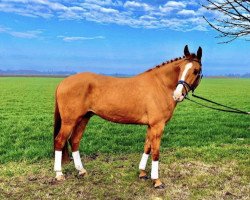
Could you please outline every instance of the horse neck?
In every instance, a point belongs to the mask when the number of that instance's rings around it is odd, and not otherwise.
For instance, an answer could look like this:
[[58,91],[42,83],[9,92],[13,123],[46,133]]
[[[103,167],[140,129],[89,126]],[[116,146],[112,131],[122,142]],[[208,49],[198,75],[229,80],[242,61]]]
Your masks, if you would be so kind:
[[182,59],[180,60],[174,61],[170,63],[166,63],[161,65],[160,67],[152,69],[149,73],[152,73],[154,76],[161,84],[164,88],[169,88],[170,90],[174,90],[176,87],[178,81],[180,70],[179,66],[182,61]]

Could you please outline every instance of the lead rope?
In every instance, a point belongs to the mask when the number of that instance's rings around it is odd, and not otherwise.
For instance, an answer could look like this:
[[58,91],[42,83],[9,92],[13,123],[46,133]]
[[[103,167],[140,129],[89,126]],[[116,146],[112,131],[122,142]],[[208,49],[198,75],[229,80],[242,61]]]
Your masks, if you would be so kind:
[[229,110],[218,108],[213,107],[211,106],[205,105],[199,102],[195,101],[191,99],[186,95],[185,98],[190,101],[201,106],[215,110],[226,112],[234,113],[243,114],[250,114],[250,112],[243,111],[238,109],[227,106],[213,101],[200,96],[198,96],[192,93],[192,96],[196,98],[200,99],[204,101],[206,101],[213,104],[221,106],[225,108],[228,108]]

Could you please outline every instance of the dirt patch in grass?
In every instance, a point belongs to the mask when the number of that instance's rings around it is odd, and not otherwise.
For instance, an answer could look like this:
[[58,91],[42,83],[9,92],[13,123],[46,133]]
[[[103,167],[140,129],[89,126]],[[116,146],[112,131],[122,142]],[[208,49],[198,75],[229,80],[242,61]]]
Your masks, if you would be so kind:
[[[189,160],[173,158],[171,163],[164,163],[164,161],[160,163],[160,176],[166,185],[166,190],[154,190],[151,180],[145,181],[138,180],[138,162],[140,158],[140,154],[134,154],[115,156],[101,154],[84,158],[85,166],[89,174],[83,179],[78,179],[72,162],[63,167],[66,177],[66,181],[62,182],[58,182],[54,180],[53,164],[53,160],[43,160],[36,163],[30,163],[23,161],[18,163],[14,162],[0,166],[0,171],[1,175],[0,182],[0,199],[184,199],[250,199],[250,180],[246,170],[247,166],[243,166],[236,161],[227,161],[208,163],[201,160]],[[146,170],[150,173],[150,167]]]

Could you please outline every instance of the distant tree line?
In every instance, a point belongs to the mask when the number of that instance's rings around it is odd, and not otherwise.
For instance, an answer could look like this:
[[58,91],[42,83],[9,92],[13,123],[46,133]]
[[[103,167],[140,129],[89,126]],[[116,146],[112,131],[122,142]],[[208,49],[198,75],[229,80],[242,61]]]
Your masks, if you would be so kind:
[[0,70],[0,75],[42,75],[40,76],[47,75],[60,75],[65,76],[75,74],[77,73],[73,71],[46,71],[30,70]]

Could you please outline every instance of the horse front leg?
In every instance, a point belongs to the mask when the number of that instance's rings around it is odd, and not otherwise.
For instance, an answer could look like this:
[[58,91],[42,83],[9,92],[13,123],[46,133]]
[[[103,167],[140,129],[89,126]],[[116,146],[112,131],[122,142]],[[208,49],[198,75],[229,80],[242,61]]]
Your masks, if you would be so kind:
[[151,147],[152,159],[151,178],[153,180],[155,188],[160,189],[164,188],[165,185],[163,184],[159,178],[159,153],[161,138],[162,134],[164,129],[165,123],[159,123],[150,127],[149,140],[150,138]]

